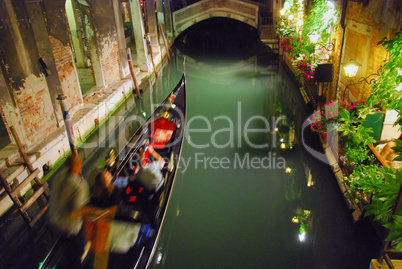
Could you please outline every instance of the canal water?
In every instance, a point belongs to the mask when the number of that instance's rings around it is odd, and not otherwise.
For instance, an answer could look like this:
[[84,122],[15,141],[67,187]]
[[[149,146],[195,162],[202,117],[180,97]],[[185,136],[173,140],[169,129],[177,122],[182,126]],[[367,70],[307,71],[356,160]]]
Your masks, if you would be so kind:
[[[173,61],[164,67],[163,73],[169,72],[168,79],[177,81],[185,68],[187,82],[187,129],[178,173],[156,252],[153,258],[151,268],[185,269],[210,268],[368,268],[371,259],[376,257],[380,242],[368,221],[364,220],[355,224],[330,167],[310,154],[304,145],[323,152],[318,137],[306,130],[302,139],[302,124],[313,110],[305,102],[294,80],[269,48],[255,40],[249,32],[244,33],[251,41],[239,48],[224,49],[226,44],[208,44],[199,41],[215,35],[213,23],[205,28],[198,28],[179,37],[176,41],[178,49]],[[236,36],[241,35],[245,29],[234,28]],[[228,42],[232,40],[229,33],[225,38]]]
[[[92,184],[96,173],[103,167],[109,151],[122,149],[131,136],[176,84],[185,70],[187,82],[187,124],[183,150],[175,183],[158,243],[150,268],[181,269],[268,268],[317,268],[368,269],[371,258],[376,258],[380,244],[377,236],[370,223],[365,219],[354,224],[350,212],[330,167],[310,154],[306,148],[322,151],[319,138],[307,130],[302,131],[302,124],[312,112],[310,105],[305,103],[297,84],[278,58],[269,48],[258,41],[258,35],[245,25],[217,19],[198,25],[177,38],[171,62],[165,61],[157,77],[141,85],[144,95],[139,101],[133,94],[81,147],[80,152],[84,160],[83,175]],[[32,249],[30,259],[35,265],[44,259],[54,239],[50,237],[43,241],[43,247]],[[8,264],[27,264],[15,253],[9,258]],[[53,180],[65,174],[66,170],[62,166],[48,181],[51,188]]]

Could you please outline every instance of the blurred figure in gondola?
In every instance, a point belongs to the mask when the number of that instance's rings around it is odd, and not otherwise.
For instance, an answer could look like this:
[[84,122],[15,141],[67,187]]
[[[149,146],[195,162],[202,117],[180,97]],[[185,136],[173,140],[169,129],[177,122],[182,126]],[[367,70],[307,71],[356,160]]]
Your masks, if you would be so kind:
[[101,172],[96,175],[94,184],[91,189],[91,195],[90,204],[96,207],[105,208],[118,205],[120,202],[121,191],[113,185],[112,181],[113,177],[111,173],[108,170]]
[[82,268],[81,262],[83,259],[85,243],[85,239],[82,228],[83,220],[82,216],[79,212],[89,201],[90,197],[88,183],[81,175],[82,160],[77,153],[73,153],[67,160],[69,172],[65,177],[57,180],[51,189],[51,197],[49,213],[49,219],[50,223],[58,234],[60,234],[60,239],[65,247],[65,252],[60,263],[57,268]]
[[164,167],[166,162],[163,157],[156,152],[152,145],[148,143],[148,144],[141,149],[140,154],[140,160],[138,168],[137,166],[136,176],[135,178],[141,183],[148,192],[155,192],[160,189],[164,182],[162,172],[161,172]]
[[161,189],[164,183],[164,179],[161,171],[164,167],[166,162],[161,155],[156,152],[152,145],[147,142],[141,149],[139,153],[138,159],[134,160],[132,171],[128,171],[131,176],[127,182],[127,186],[123,192],[123,201],[130,203],[135,203],[139,201],[146,201],[152,199],[154,193]]

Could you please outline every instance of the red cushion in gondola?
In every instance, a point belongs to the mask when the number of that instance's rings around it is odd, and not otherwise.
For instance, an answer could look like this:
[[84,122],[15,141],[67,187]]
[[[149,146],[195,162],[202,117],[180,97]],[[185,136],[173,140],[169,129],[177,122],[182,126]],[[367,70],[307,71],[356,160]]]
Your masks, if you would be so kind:
[[165,145],[171,138],[175,129],[176,129],[176,125],[168,120],[164,118],[161,118],[151,124],[151,130],[153,130],[152,135],[152,146],[157,149],[163,149]]

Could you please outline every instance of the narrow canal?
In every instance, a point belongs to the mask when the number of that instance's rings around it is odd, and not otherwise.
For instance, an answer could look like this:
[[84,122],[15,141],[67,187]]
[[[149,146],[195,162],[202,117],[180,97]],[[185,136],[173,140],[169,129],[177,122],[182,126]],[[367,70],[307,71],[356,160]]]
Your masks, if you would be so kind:
[[[164,225],[151,268],[319,268],[368,268],[371,258],[375,258],[379,243],[371,226],[365,220],[354,225],[350,213],[329,166],[309,154],[303,144],[320,150],[319,138],[305,131],[306,141],[301,141],[301,125],[311,112],[311,107],[305,104],[296,84],[270,50],[253,39],[253,34],[243,27],[220,21],[220,27],[213,23],[199,26],[176,40],[179,50],[174,61],[168,65],[171,80],[175,75],[177,81],[182,71],[182,62],[185,57],[188,94],[187,131],[180,166]],[[231,37],[244,35],[250,42],[242,45],[243,50],[232,46],[237,41]],[[222,35],[228,44],[210,44],[217,35]],[[233,29],[224,33],[210,29],[226,29]],[[230,50],[222,49],[230,43]]]
[[[304,145],[323,151],[318,138],[305,129],[305,141],[301,140],[302,124],[312,111],[311,107],[304,101],[296,83],[270,49],[258,41],[258,36],[247,27],[229,21],[211,20],[210,24],[200,24],[177,39],[175,52],[170,62],[165,62],[157,77],[141,86],[144,91],[143,98],[139,100],[132,95],[114,114],[81,148],[80,152],[84,159],[83,175],[92,184],[95,175],[104,162],[110,149],[120,150],[152,110],[174,87],[185,69],[187,81],[187,129],[179,169],[159,241],[150,267],[154,269],[222,269],[317,268],[368,269],[371,258],[376,258],[380,243],[369,222],[364,220],[354,224],[351,215],[330,167],[310,154]],[[63,175],[66,169],[60,168],[49,181],[51,188],[53,179]],[[42,258],[40,254],[31,257],[37,265]],[[42,252],[50,251],[44,247]]]

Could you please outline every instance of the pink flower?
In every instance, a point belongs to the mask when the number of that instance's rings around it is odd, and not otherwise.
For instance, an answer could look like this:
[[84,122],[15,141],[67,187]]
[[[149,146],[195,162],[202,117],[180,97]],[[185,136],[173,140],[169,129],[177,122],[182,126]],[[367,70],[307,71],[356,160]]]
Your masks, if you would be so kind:
[[353,105],[349,105],[349,108],[350,110],[353,109]]
[[358,106],[358,102],[357,104],[356,102],[352,105],[357,106]]
[[363,200],[367,202],[368,202],[368,200],[365,194],[363,194]]

